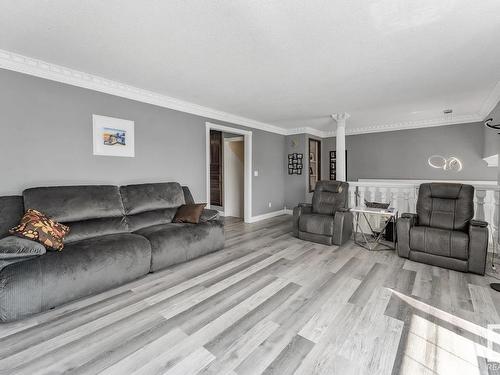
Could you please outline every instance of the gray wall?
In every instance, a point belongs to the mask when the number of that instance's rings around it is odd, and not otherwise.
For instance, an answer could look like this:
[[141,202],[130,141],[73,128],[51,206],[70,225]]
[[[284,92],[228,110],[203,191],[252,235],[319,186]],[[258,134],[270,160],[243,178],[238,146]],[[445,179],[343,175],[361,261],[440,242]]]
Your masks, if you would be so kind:
[[[18,194],[26,187],[77,184],[120,184],[163,181],[177,181],[190,187],[196,200],[203,201],[206,194],[205,183],[205,118],[76,87],[0,69],[0,173],[2,180],[0,187],[0,195]],[[283,151],[285,147],[285,136],[253,129],[253,169],[259,171],[259,177],[253,177],[253,216],[284,208],[284,184]],[[135,158],[127,158],[96,156],[92,155],[92,113],[127,119],[135,121]],[[242,127],[213,120],[214,123],[241,128]],[[272,208],[267,207],[271,200]]]
[[[497,180],[496,168],[487,167],[486,162],[482,160],[484,139],[482,123],[473,123],[387,132],[356,135],[346,137],[346,146],[348,151],[347,172],[348,180],[369,179],[421,179],[430,180],[434,179],[465,180]],[[463,162],[463,170],[459,173],[432,168],[427,164],[428,157],[435,154],[442,155],[446,157],[453,156],[457,157]],[[328,138],[322,143],[327,147],[323,147],[325,154],[331,149],[335,149],[335,138]]]

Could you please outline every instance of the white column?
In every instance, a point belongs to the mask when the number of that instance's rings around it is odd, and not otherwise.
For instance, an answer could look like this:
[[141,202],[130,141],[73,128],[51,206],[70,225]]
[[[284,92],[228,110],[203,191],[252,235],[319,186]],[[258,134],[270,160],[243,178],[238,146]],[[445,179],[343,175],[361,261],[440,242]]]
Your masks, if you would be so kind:
[[345,133],[346,121],[350,116],[349,114],[344,112],[345,113],[340,113],[332,114],[332,118],[336,121],[337,125],[336,134],[336,168],[337,180],[342,181],[346,181],[346,171],[345,164],[346,166],[345,153],[346,148],[345,143]]

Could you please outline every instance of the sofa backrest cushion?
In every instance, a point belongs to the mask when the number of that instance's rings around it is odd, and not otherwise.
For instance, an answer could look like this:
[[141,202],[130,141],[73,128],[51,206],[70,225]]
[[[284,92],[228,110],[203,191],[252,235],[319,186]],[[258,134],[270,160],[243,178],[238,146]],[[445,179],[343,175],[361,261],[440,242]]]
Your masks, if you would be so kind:
[[467,231],[470,221],[474,215],[474,207],[473,203],[474,193],[474,187],[470,185],[451,183],[426,183],[420,185],[417,205],[418,225],[451,230],[456,230]]
[[118,186],[104,185],[89,185],[87,186],[68,186],[44,187],[28,189],[23,192],[25,210],[30,208],[38,210],[53,219],[70,227],[70,231],[65,240],[65,244],[89,238],[110,234],[123,233],[128,231],[127,223],[124,216],[124,210]]
[[184,192],[180,184],[175,182],[170,182],[166,183],[156,183],[122,186],[120,190],[122,197],[128,224],[131,231],[136,231],[143,228],[154,225],[170,223],[175,215],[177,208],[185,203]]
[[338,181],[318,181],[315,187],[312,202],[312,213],[332,215],[341,208],[348,208],[348,191],[349,183]]
[[20,196],[2,196],[0,199],[0,238],[4,237],[9,236],[9,230],[15,226],[18,225],[24,213],[24,209],[23,198]]

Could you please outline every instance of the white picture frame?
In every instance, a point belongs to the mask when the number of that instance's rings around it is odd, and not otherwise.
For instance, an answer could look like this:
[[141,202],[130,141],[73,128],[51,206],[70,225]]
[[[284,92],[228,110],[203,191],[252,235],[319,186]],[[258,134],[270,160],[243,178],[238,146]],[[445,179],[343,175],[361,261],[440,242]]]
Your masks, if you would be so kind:
[[127,120],[105,116],[97,115],[93,114],[93,154],[101,156],[130,157],[135,157],[134,121]]

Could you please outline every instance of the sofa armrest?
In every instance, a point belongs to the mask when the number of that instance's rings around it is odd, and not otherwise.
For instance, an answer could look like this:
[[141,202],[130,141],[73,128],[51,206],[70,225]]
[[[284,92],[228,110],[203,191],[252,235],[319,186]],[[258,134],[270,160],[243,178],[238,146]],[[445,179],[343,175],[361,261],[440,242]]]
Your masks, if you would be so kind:
[[488,243],[489,235],[487,225],[488,227],[488,222],[476,220],[471,220],[469,228],[469,252],[468,269],[469,271],[477,274],[484,275],[486,266]]
[[292,234],[296,237],[300,236],[299,235],[299,220],[301,215],[304,214],[308,213],[312,213],[312,204],[303,203],[299,203],[299,205],[294,208],[293,211],[292,232]]
[[220,217],[220,215],[218,211],[217,210],[209,209],[204,209],[200,217],[200,222],[204,222],[218,220]]
[[411,228],[417,224],[417,220],[418,216],[412,213],[403,213],[400,218],[399,217],[396,224],[397,246],[397,252],[400,257],[409,258],[410,250],[410,232]]
[[332,243],[339,246],[345,243],[351,238],[352,234],[353,220],[353,216],[352,212],[348,209],[340,209],[335,212],[334,219],[334,223]]

